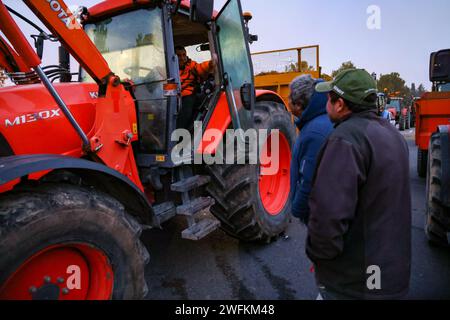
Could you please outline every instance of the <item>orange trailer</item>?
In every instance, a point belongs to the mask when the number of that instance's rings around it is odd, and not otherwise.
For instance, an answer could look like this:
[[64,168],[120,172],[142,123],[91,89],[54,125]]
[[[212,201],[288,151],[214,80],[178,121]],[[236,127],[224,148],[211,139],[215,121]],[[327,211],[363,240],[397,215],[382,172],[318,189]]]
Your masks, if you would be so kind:
[[431,136],[440,125],[446,125],[450,123],[450,92],[427,92],[415,103],[417,115],[416,120],[417,125],[416,129],[415,138],[416,144],[418,148],[418,162],[417,167],[419,177],[426,177],[427,155]]

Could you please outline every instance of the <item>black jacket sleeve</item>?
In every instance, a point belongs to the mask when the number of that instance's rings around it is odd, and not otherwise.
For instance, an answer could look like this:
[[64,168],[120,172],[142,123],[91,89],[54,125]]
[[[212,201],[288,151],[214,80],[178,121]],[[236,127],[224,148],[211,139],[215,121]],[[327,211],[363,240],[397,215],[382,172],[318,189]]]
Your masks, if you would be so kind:
[[355,215],[358,199],[358,188],[366,179],[363,157],[353,144],[340,138],[330,138],[322,151],[312,190],[309,204],[310,208],[310,217],[306,250],[308,256],[314,263],[318,260],[332,260],[342,253],[344,245],[344,238]]

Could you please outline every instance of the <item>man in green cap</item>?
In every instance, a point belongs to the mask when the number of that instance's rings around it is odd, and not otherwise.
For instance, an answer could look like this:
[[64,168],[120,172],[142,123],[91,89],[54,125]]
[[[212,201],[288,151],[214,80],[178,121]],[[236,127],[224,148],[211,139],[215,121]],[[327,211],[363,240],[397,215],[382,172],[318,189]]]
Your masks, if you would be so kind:
[[377,94],[376,83],[367,71],[359,69],[352,69],[341,72],[333,81],[318,84],[315,91],[328,93],[327,113],[336,126],[319,153],[318,162],[309,203],[310,215],[306,252],[315,265],[315,274],[320,294],[323,299],[393,299],[400,298],[407,294],[409,288],[411,257],[411,199],[409,181],[409,153],[406,141],[390,123],[377,115]]

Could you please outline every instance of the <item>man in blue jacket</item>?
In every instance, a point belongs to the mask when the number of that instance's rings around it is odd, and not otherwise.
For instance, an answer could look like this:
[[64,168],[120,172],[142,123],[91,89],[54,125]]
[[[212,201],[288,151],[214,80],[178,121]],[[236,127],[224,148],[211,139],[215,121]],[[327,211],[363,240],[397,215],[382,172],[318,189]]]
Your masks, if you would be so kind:
[[326,106],[328,98],[327,94],[315,92],[315,85],[324,81],[314,79],[309,75],[304,75],[296,78],[291,82],[290,87],[289,104],[292,112],[297,118],[295,122],[300,131],[294,147],[291,165],[291,187],[293,197],[292,200],[292,215],[300,219],[306,226],[309,219],[309,208],[308,204],[312,181],[316,166],[317,156],[323,144],[333,130],[333,126],[327,114]]

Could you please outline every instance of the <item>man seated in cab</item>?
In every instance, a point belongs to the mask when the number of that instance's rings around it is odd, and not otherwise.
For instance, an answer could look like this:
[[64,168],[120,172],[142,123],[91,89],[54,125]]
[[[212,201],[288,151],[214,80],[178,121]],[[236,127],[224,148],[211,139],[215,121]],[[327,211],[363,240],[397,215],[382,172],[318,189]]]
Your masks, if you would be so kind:
[[177,120],[177,128],[183,128],[188,129],[192,126],[194,119],[194,108],[197,102],[196,93],[196,89],[202,82],[207,80],[209,74],[214,73],[216,64],[214,59],[202,63],[198,63],[190,59],[187,55],[186,49],[181,46],[177,46],[175,50],[178,57],[179,65],[179,71],[181,83],[182,109]]

